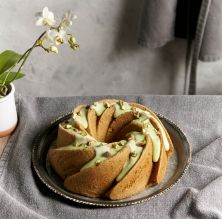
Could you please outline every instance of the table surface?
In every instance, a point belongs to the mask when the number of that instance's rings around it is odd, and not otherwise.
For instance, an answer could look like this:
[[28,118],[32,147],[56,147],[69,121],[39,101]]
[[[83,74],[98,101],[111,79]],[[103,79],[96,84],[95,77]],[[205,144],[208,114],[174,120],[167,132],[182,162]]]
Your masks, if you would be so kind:
[[19,96],[20,109],[19,138],[14,135],[13,137],[0,139],[0,148],[4,148],[3,147],[9,138],[11,143],[7,145],[8,152],[4,158],[0,160],[0,202],[4,209],[0,211],[0,218],[21,218],[21,214],[24,218],[43,217],[58,218],[58,208],[60,217],[71,218],[79,218],[83,217],[92,219],[103,218],[108,218],[112,216],[121,216],[125,218],[188,218],[221,218],[222,212],[221,205],[222,195],[221,191],[222,177],[222,168],[221,164],[222,156],[221,150],[222,144],[222,106],[222,96],[162,96],[142,95],[140,96],[123,96],[120,98],[129,101],[140,102],[170,119],[180,127],[186,135],[192,147],[192,161],[186,175],[183,176],[179,183],[159,197],[137,205],[121,208],[96,208],[75,204],[68,203],[51,194],[40,182],[33,174],[31,166],[31,148],[30,144],[38,132],[44,129],[49,125],[51,121],[68,112],[76,105],[80,103],[86,104],[103,97],[75,97],[53,98],[36,98],[25,96]]
[[0,138],[0,157],[2,153],[7,142],[9,138],[8,136],[6,137]]

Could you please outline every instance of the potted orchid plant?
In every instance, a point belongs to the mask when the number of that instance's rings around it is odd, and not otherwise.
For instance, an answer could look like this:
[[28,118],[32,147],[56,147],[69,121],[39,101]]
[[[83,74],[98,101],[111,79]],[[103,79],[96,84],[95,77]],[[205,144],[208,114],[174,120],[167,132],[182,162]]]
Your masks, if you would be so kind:
[[24,77],[23,67],[33,50],[37,48],[40,48],[49,53],[58,53],[58,46],[64,44],[68,44],[71,49],[75,50],[79,48],[79,46],[76,42],[75,38],[73,34],[67,33],[72,25],[72,21],[76,18],[71,11],[66,12],[62,18],[58,21],[55,20],[54,15],[47,7],[44,7],[43,11],[36,14],[37,18],[36,25],[39,26],[44,26],[45,28],[44,32],[35,40],[33,45],[22,54],[20,54],[14,51],[10,50],[3,51],[0,55],[0,138],[8,135],[15,129],[17,122],[17,115],[14,96],[15,88],[13,82]]

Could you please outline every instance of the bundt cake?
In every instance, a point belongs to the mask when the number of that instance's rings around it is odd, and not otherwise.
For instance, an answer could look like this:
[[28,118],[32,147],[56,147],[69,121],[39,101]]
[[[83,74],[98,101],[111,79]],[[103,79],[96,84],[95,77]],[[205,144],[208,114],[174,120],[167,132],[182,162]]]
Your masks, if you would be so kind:
[[71,192],[90,197],[101,197],[113,200],[117,200],[129,197],[142,191],[149,186],[155,184],[159,184],[164,178],[166,171],[168,162],[174,150],[173,144],[167,131],[154,112],[146,107],[136,103],[128,103],[121,100],[110,99],[106,99],[95,102],[91,105],[80,105],[74,109],[72,118],[68,121],[60,123],[58,128],[57,145],[49,149],[48,154],[48,158],[51,165],[55,171],[64,181],[64,188]]

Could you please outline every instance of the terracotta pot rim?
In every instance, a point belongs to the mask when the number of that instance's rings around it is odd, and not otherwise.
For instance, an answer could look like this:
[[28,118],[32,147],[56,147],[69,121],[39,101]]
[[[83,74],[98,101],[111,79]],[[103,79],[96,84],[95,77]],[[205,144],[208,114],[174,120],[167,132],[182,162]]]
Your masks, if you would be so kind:
[[8,94],[4,97],[0,98],[0,103],[5,101],[9,99],[13,94],[14,96],[15,88],[13,84],[13,83],[8,84],[10,85],[11,89],[9,94]]

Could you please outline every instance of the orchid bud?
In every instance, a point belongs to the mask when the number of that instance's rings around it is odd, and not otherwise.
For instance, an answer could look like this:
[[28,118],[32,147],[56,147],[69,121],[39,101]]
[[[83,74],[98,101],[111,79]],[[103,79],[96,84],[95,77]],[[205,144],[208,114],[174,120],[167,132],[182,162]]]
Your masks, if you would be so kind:
[[71,44],[75,44],[76,42],[76,40],[74,36],[72,34],[69,39],[69,43]]
[[50,52],[52,52],[58,54],[58,48],[55,46],[50,46],[48,50]]

